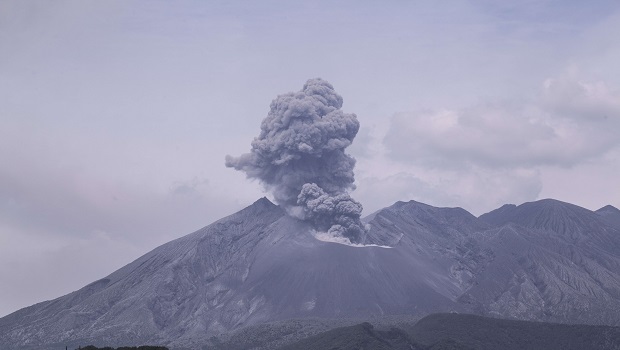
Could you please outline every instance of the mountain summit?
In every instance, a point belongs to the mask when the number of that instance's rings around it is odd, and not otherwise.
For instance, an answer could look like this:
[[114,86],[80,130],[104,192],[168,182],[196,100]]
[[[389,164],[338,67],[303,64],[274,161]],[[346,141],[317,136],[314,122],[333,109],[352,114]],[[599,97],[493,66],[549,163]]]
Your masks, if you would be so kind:
[[477,218],[461,208],[438,208],[414,201],[396,203],[364,219],[368,229],[365,244],[348,245],[327,241],[306,222],[291,217],[264,197],[246,208],[193,233],[162,245],[108,276],[65,296],[28,307],[0,319],[0,349],[48,349],[91,343],[114,346],[153,343],[176,347],[199,347],[212,335],[254,325],[291,319],[364,319],[401,315],[418,318],[431,313],[456,311],[531,320],[620,325],[620,230],[601,214],[563,202],[546,200],[515,206],[506,206]]
[[597,210],[596,209],[596,213],[602,216],[608,220],[608,222],[609,222],[619,228],[620,228],[620,210],[615,207],[610,205],[607,205]]

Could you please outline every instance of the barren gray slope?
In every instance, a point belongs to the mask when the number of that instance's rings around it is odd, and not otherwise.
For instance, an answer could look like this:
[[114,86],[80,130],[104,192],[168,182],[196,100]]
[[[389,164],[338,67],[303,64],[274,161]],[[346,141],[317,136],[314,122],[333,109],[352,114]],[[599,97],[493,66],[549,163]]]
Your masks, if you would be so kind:
[[503,207],[498,211],[483,215],[481,219],[500,225],[498,229],[477,233],[478,240],[482,246],[492,250],[495,257],[493,262],[476,278],[476,283],[459,299],[474,306],[477,313],[514,317],[522,319],[616,325],[620,324],[620,230],[610,225],[596,213],[574,205],[553,200],[543,200],[517,206]]
[[620,230],[599,214],[568,203],[547,199],[518,206],[506,205],[477,219],[461,208],[436,208],[417,202],[399,203],[373,214],[370,240],[385,244],[397,244],[398,248],[408,250],[418,260],[419,276],[447,296],[458,300],[464,309],[473,309],[476,313],[530,320],[616,325],[620,324]]
[[107,277],[63,297],[26,308],[0,319],[0,348],[27,347],[41,349],[48,347],[92,343],[107,345],[156,344],[199,347],[209,335],[263,323],[289,319],[334,318],[371,318],[387,315],[403,314],[423,316],[431,312],[475,310],[480,313],[536,320],[589,323],[618,324],[620,317],[620,231],[598,214],[570,204],[549,200],[506,207],[493,214],[493,220],[478,219],[461,208],[438,208],[415,202],[397,203],[372,215],[366,243],[390,246],[355,247],[316,240],[305,223],[286,216],[282,210],[264,198],[249,207],[200,230],[159,247]]
[[571,204],[552,199],[545,199],[534,202],[530,202],[517,206],[506,205],[498,209],[487,214],[481,215],[480,219],[495,225],[500,226],[509,223],[513,223],[526,228],[542,230],[553,232],[563,236],[566,240],[575,242],[575,243],[595,237],[602,238],[607,236],[610,232],[610,225],[605,220],[601,220],[601,216],[590,210]]
[[25,308],[0,319],[0,348],[5,349],[15,346],[31,345],[34,349],[46,344],[85,344],[85,340],[112,345],[118,344],[165,343],[184,335],[202,334],[211,327],[225,328],[228,324],[239,322],[235,315],[245,315],[251,306],[231,301],[233,289],[247,278],[248,269],[259,241],[265,238],[270,226],[285,214],[266,199],[261,199],[251,206],[194,233],[160,246],[112,274],[77,291],[54,300],[41,303]]
[[0,344],[38,344],[63,343],[73,339],[77,344],[86,338],[109,344],[137,343],[146,341],[167,342],[183,335],[202,334],[210,328],[227,329],[229,323],[240,322],[234,315],[244,315],[250,306],[238,304],[226,309],[230,314],[215,315],[232,294],[232,290],[246,278],[254,250],[263,236],[265,228],[283,216],[282,211],[264,198],[242,211],[195,233],[161,246],[107,277],[91,284],[78,291],[52,301],[42,303],[23,309],[0,320]]
[[369,223],[371,228],[366,243],[393,245],[398,250],[410,256],[415,262],[415,278],[423,281],[436,290],[452,300],[456,300],[473,282],[472,278],[492,259],[491,251],[482,249],[473,237],[475,233],[492,227],[461,208],[438,208],[414,201],[399,202],[374,214],[372,219]]
[[620,210],[611,205],[607,205],[595,211],[598,214],[605,218],[608,222],[617,227],[620,228]]
[[316,240],[306,224],[284,215],[280,208],[263,199],[245,209],[192,234],[163,245],[110,275],[66,296],[26,308],[0,319],[0,348],[27,346],[42,348],[56,344],[76,345],[90,343],[113,345],[149,343],[153,344],[190,345],[216,333],[263,322],[294,318],[360,318],[388,314],[426,314],[435,310],[450,311],[456,306],[452,292],[446,292],[441,271],[427,272],[420,259],[403,245],[393,248],[371,247],[354,247]]

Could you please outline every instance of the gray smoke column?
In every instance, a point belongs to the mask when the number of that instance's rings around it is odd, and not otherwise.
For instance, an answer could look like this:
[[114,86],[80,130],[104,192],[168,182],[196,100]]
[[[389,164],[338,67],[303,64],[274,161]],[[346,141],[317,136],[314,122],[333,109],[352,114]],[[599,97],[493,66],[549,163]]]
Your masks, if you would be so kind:
[[363,241],[365,230],[360,220],[362,205],[349,196],[348,191],[354,189],[354,171],[355,159],[345,153],[345,148],[351,144],[359,129],[359,123],[355,115],[342,112],[342,97],[335,92],[332,85],[326,81],[319,78],[308,80],[301,91],[284,94],[272,101],[268,115],[262,122],[260,135],[253,140],[251,151],[238,157],[226,156],[226,166],[245,172],[249,178],[257,179],[274,195],[276,202],[286,208],[289,214],[312,223],[315,229],[348,238],[352,243],[359,243]]

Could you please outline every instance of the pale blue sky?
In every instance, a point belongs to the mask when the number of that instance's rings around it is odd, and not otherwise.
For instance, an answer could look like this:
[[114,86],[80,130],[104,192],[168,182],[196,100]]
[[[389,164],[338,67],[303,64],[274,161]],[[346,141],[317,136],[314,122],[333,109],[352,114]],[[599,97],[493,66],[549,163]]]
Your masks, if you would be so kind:
[[551,197],[596,209],[608,203],[620,208],[620,190],[616,180],[620,169],[620,58],[620,5],[615,1],[377,1],[53,1],[8,0],[0,2],[0,287],[0,315],[74,290],[113,271],[157,245],[195,230],[252,203],[264,194],[259,184],[224,166],[224,155],[247,153],[273,98],[282,93],[299,90],[308,78],[326,78],[344,98],[343,111],[357,114],[362,127],[350,152],[357,158],[357,189],[353,194],[365,207],[365,215],[399,200],[413,199],[437,206],[461,206],[477,215],[502,205]]

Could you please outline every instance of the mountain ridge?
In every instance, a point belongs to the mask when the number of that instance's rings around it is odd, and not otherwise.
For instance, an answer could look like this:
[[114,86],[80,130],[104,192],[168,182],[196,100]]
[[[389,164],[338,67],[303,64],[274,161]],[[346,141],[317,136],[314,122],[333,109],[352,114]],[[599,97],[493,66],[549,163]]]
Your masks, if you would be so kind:
[[212,335],[254,325],[290,319],[359,319],[403,314],[418,318],[430,313],[456,311],[543,321],[566,322],[576,321],[593,324],[620,325],[620,231],[601,214],[564,202],[548,200],[505,206],[477,218],[462,208],[439,208],[413,201],[396,203],[364,219],[369,228],[365,243],[379,246],[356,247],[318,240],[307,223],[290,217],[280,208],[264,197],[246,208],[194,232],[158,247],[111,274],[67,295],[19,310],[0,319],[0,347],[8,349],[91,343],[95,341],[111,345],[154,343],[180,348],[198,346]]
[[604,217],[608,222],[617,227],[620,228],[620,209],[610,205],[607,205],[595,211],[598,214]]

